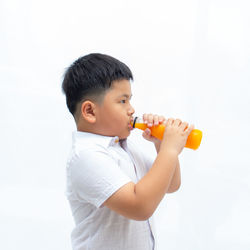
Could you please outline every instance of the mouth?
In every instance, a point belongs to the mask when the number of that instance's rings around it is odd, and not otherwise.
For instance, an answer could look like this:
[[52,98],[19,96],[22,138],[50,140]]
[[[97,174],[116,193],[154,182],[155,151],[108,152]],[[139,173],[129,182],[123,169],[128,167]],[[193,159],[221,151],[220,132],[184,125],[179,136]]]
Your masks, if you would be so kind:
[[133,130],[133,126],[132,126],[134,119],[132,116],[129,121],[128,128],[129,126],[129,130]]
[[133,128],[131,124],[129,124],[128,127],[130,131],[134,129]]
[[130,120],[130,124],[132,125],[134,121],[135,117],[131,117]]

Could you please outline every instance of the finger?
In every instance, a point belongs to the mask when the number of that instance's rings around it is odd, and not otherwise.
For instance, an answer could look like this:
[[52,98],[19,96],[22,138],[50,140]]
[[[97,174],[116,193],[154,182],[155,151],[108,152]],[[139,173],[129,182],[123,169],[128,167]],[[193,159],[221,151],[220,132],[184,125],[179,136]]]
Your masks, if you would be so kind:
[[164,116],[159,116],[159,123],[162,123],[166,120]]
[[146,124],[148,124],[148,120],[149,114],[143,114],[143,122]]
[[151,114],[143,114],[143,119],[144,123],[148,124],[148,126],[153,126],[150,124],[153,124],[153,115]]
[[143,119],[144,123],[148,124],[147,123],[147,118],[148,114],[143,114]]
[[147,129],[144,130],[146,131],[144,131],[147,136],[150,136],[151,135],[151,131],[148,127]]
[[176,119],[174,122],[175,127],[176,126],[180,126],[182,123],[183,122],[179,119]]
[[189,124],[186,122],[182,122],[182,125],[181,123],[180,128],[184,129],[182,130],[184,131],[188,128]]
[[169,126],[173,124],[174,120],[174,118],[170,118],[166,121],[166,125]]
[[154,123],[154,115],[153,114],[149,114],[147,119],[148,121],[148,123],[147,123],[149,127],[152,127]]
[[143,134],[142,134],[145,139],[150,139],[151,137],[151,130],[147,128],[147,129],[144,130]]
[[159,123],[159,116],[158,115],[154,115],[153,120],[153,125],[157,126]]
[[192,124],[184,131],[189,135],[194,128],[194,125]]

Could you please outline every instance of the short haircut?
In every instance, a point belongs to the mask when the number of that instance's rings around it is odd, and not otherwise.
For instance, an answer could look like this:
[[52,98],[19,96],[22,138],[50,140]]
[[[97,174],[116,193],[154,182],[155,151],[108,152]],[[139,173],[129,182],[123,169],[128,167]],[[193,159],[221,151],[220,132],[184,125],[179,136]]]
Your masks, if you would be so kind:
[[84,101],[88,99],[96,100],[100,97],[112,86],[112,82],[118,80],[133,80],[133,75],[129,68],[125,64],[118,60],[110,56],[103,54],[97,53],[93,53],[85,56],[81,57],[74,62],[66,71],[64,75],[64,79],[62,85],[62,89],[66,96],[66,100],[67,106],[71,114],[75,117],[76,110],[77,108],[77,104]]

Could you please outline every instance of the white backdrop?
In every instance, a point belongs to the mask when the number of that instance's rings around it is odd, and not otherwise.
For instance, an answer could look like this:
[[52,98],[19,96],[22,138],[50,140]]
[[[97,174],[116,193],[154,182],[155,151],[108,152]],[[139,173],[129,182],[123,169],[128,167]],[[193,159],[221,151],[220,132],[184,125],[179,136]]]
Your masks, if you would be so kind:
[[[250,138],[250,86],[250,4],[248,0],[196,0],[126,1],[118,0],[64,1],[0,0],[0,106],[1,110],[0,135],[1,168],[0,181],[0,248],[8,250],[24,249],[29,250],[71,250],[70,238],[73,222],[68,204],[64,195],[65,187],[65,163],[71,143],[71,134],[75,127],[73,120],[66,108],[65,99],[61,91],[61,82],[65,68],[77,58],[88,53],[97,52],[109,54],[126,63],[134,73],[133,92],[133,103],[137,114],[151,112],[182,119],[194,124],[203,131],[204,136],[201,147],[196,151],[185,149],[180,157],[182,172],[182,186],[178,192],[165,197],[156,212],[155,216],[159,250],[217,250],[221,249],[234,250],[250,250],[250,162],[249,158]],[[133,135],[151,154],[152,146],[141,139],[141,132],[133,131]]]

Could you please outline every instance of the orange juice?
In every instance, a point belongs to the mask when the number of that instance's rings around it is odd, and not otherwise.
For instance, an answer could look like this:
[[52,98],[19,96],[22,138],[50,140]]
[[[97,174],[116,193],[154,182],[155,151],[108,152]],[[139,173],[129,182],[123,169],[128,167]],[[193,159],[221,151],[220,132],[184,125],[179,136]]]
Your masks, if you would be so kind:
[[[134,127],[132,128],[137,128],[143,130],[144,130],[147,128],[149,128],[151,131],[151,135],[161,140],[162,140],[164,134],[165,128],[166,127],[162,124],[160,124],[156,126],[149,127],[141,119],[137,117],[135,117],[133,122],[130,124]],[[195,150],[199,147],[201,142],[202,136],[202,131],[198,130],[199,129],[196,129],[192,130],[187,139],[187,141],[185,147]]]

